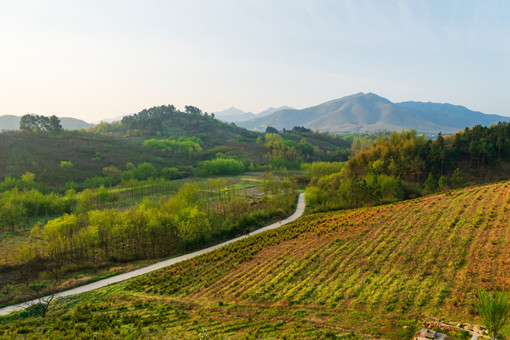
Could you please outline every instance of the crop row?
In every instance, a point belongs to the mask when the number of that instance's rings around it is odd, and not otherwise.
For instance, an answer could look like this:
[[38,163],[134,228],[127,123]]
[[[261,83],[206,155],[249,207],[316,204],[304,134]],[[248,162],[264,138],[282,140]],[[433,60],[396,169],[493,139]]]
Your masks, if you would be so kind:
[[129,285],[129,289],[155,291],[205,303],[224,301],[231,303],[259,303],[280,305],[319,306],[356,309],[396,311],[404,312],[418,308],[425,310],[444,310],[452,308],[469,311],[476,287],[508,287],[509,255],[502,247],[510,238],[506,211],[509,207],[509,183],[467,189],[413,201],[376,208],[313,215],[287,226],[221,249],[216,252],[138,280]]

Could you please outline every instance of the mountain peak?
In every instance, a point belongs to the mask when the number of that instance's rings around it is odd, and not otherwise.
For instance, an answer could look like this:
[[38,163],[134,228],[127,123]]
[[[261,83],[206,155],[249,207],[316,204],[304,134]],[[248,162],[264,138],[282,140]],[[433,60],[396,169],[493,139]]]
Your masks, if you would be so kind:
[[371,92],[366,93],[360,92],[355,94],[336,99],[314,106],[299,110],[281,110],[265,117],[258,117],[238,125],[251,129],[256,129],[262,131],[269,125],[280,130],[284,128],[289,129],[295,126],[302,126],[314,130],[338,133],[360,133],[384,130],[393,131],[400,131],[404,129],[415,129],[419,132],[431,133],[446,132],[455,132],[479,124],[488,126],[499,121],[510,121],[510,117],[506,117],[494,115],[488,115],[470,110],[458,105],[413,102],[393,103],[387,99]]

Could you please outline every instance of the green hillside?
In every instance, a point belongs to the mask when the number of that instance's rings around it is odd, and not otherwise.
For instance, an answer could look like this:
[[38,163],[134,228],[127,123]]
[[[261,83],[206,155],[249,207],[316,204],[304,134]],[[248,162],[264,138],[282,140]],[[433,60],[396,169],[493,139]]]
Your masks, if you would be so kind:
[[[112,165],[124,170],[127,162],[138,164],[145,162],[149,162],[159,169],[165,166],[174,166],[183,164],[184,160],[175,157],[171,159],[161,151],[157,150],[122,139],[76,131],[53,135],[45,133],[26,133],[18,131],[0,133],[0,178],[9,175],[19,176],[28,171],[35,174],[37,180],[53,186],[61,186],[68,181],[78,182],[93,176],[101,176],[103,168]],[[61,161],[72,161],[72,168],[61,168]]]
[[[496,184],[471,188],[386,206],[311,215],[283,227],[257,235],[202,256],[127,282],[59,302],[46,318],[29,317],[27,311],[0,319],[0,333],[17,332],[49,337],[104,336],[125,337],[129,335],[174,338],[226,337],[233,338],[289,338],[348,337],[350,331],[369,336],[399,339],[410,338],[424,316],[429,315],[462,322],[480,322],[474,305],[477,288],[506,290],[510,288],[510,255],[507,246],[510,236],[508,213],[510,206],[510,182]],[[507,337],[510,333],[508,327],[502,331]]]
[[[194,107],[187,107],[187,112],[180,112],[170,105],[151,108],[130,116],[125,116],[122,121],[110,123],[101,123],[87,130],[67,131],[56,133],[20,131],[7,131],[0,134],[0,179],[9,175],[18,177],[28,171],[36,175],[36,180],[54,188],[63,188],[66,182],[73,181],[79,184],[90,177],[103,176],[103,167],[114,166],[123,172],[128,162],[138,165],[145,162],[153,164],[161,177],[163,168],[176,168],[180,177],[191,175],[195,166],[201,161],[213,159],[219,157],[236,159],[244,164],[245,169],[260,169],[269,164],[273,166],[299,169],[300,163],[321,160],[346,160],[350,144],[348,140],[325,134],[316,133],[306,129],[293,129],[282,134],[281,148],[271,148],[259,141],[265,135],[222,122]],[[149,147],[148,140],[163,140],[163,143],[179,145],[179,150],[162,150],[157,148]],[[60,166],[62,161],[71,161],[73,168],[64,168]],[[191,149],[185,147],[189,143],[198,144]]]

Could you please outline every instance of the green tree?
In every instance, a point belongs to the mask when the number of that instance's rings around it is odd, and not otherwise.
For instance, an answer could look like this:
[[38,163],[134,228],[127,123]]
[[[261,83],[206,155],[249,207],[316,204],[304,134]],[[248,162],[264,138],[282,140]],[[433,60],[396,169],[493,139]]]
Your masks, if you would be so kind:
[[268,134],[278,134],[279,132],[276,128],[269,126],[267,126],[266,131],[265,130],[266,134],[270,133]]
[[441,176],[438,181],[438,186],[440,190],[445,190],[448,186],[448,182],[445,176]]
[[39,115],[28,114],[21,117],[20,122],[20,130],[36,132],[34,131],[57,132],[62,131],[62,127],[60,123],[60,119],[54,115],[50,117]]
[[104,168],[103,169],[103,174],[111,179],[113,185],[114,184],[120,183],[120,182],[122,179],[122,173],[117,167],[113,166],[109,166]]
[[181,211],[181,221],[178,226],[178,237],[182,240],[187,250],[189,245],[199,242],[201,240],[205,240],[209,238],[211,230],[211,226],[206,214],[203,212],[199,211],[197,207],[189,207]]
[[49,131],[54,132],[58,132],[62,130],[63,129],[61,123],[60,119],[54,115],[53,114],[50,118],[49,116]]
[[63,169],[69,169],[73,167],[73,163],[70,161],[61,161],[60,163],[60,167]]
[[179,179],[179,178],[183,177],[178,169],[174,167],[166,167],[162,169],[162,174],[164,178],[171,180]]
[[202,111],[198,108],[194,106],[190,105],[186,105],[185,108],[185,112],[189,114],[196,115],[202,115]]
[[425,186],[425,190],[430,194],[435,193],[437,190],[437,183],[432,173],[429,173],[428,177],[424,184]]
[[9,199],[1,206],[0,213],[0,223],[4,225],[9,225],[13,232],[15,224],[21,221],[26,218],[27,214],[27,210],[25,206],[21,202],[17,202],[13,200]]
[[27,172],[21,176],[21,183],[24,189],[31,189],[34,187],[35,183],[35,176],[34,174],[30,172]]
[[465,183],[460,170],[459,168],[456,168],[450,180],[451,184],[453,187],[454,188],[459,188],[464,186],[465,184]]
[[487,329],[489,335],[495,340],[499,331],[506,323],[510,314],[510,307],[509,298],[507,294],[500,292],[492,292],[479,289],[478,292],[478,296],[477,309]]
[[136,169],[134,171],[134,178],[135,178],[139,180],[144,180],[150,178],[156,178],[157,176],[157,171],[155,167],[150,163],[146,162],[143,163],[138,165]]

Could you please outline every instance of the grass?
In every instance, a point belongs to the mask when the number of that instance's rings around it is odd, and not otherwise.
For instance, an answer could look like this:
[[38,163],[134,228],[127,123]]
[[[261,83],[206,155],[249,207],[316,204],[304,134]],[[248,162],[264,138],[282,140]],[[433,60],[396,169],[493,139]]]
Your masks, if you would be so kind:
[[[100,322],[101,318],[112,318],[112,323],[103,329],[75,331],[82,335],[92,331],[96,337],[110,333],[118,337],[134,334],[149,336],[200,338],[206,333],[209,337],[230,338],[296,338],[345,337],[354,332],[354,337],[370,336],[399,339],[411,337],[425,315],[471,323],[480,322],[474,304],[478,288],[510,290],[510,255],[506,246],[510,240],[508,213],[510,206],[510,182],[465,189],[386,206],[311,215],[276,230],[268,231],[180,264],[63,302],[44,319],[28,317],[17,321],[15,315],[0,319],[0,333],[23,330],[49,337],[65,336],[82,323]],[[84,321],[71,321],[74,312],[91,304],[93,309]],[[506,336],[510,335],[508,326],[501,332]],[[65,322],[65,327],[54,327]]]

